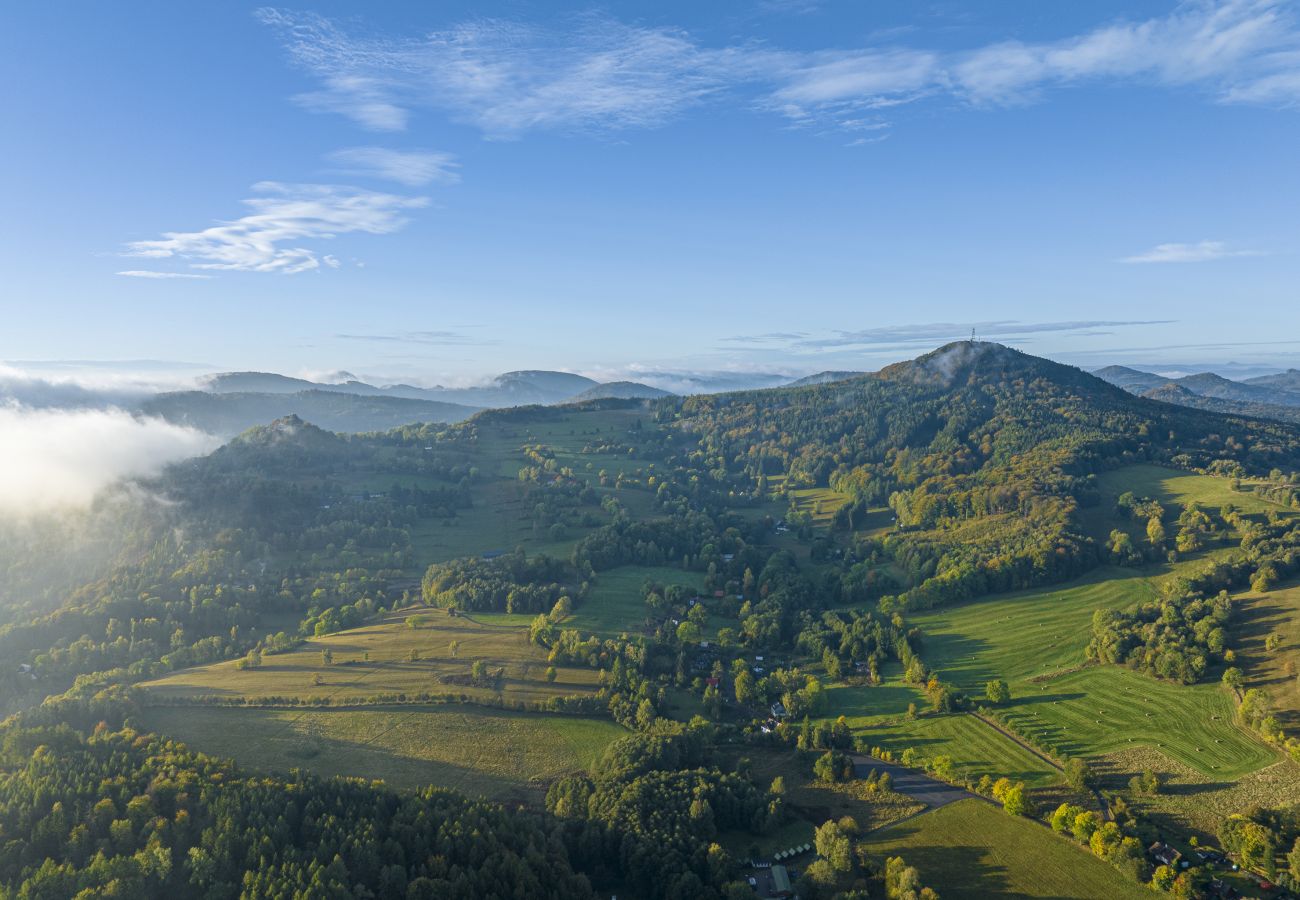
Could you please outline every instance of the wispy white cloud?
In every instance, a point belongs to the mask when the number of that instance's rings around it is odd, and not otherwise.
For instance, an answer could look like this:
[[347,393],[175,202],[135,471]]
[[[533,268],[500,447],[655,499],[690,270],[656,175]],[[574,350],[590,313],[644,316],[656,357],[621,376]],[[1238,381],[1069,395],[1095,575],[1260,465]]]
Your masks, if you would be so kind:
[[1262,251],[1245,249],[1231,249],[1225,242],[1207,240],[1194,243],[1166,243],[1157,245],[1148,251],[1120,259],[1121,262],[1133,264],[1203,262],[1231,258],[1257,256],[1264,255]]
[[298,98],[307,108],[344,114],[368,129],[402,131],[415,110],[436,110],[479,127],[488,137],[515,137],[531,129],[599,130],[660,125],[710,97],[729,95],[799,121],[845,123],[845,111],[883,109],[941,94],[977,106],[1017,104],[1041,96],[1049,89],[1088,82],[1133,83],[1199,90],[1219,102],[1288,105],[1300,102],[1300,28],[1287,0],[1185,0],[1162,17],[1106,23],[1082,33],[1042,42],[1004,41],[955,51],[895,44],[793,51],[755,44],[709,47],[681,29],[630,25],[590,15],[562,33],[499,20],[478,20],[416,38],[356,34],[319,15],[261,9],[258,18],[279,31],[292,60],[320,78],[320,88]]
[[371,146],[340,149],[327,155],[327,160],[337,166],[339,171],[345,174],[369,176],[397,182],[412,187],[422,186],[433,182],[452,183],[459,181],[458,166],[452,154],[426,151],[403,151]]
[[651,126],[661,123],[725,83],[727,51],[708,51],[679,30],[632,26],[596,16],[585,18],[571,33],[561,34],[501,20],[478,20],[417,38],[357,36],[319,15],[263,8],[257,18],[280,31],[292,60],[321,78],[321,89],[297,97],[306,108],[339,113],[374,131],[404,130],[413,108],[437,109],[476,126],[491,137],[507,138],[537,127],[580,129]]
[[316,251],[297,242],[327,240],[348,233],[387,234],[398,230],[406,224],[405,211],[427,205],[427,198],[402,196],[335,185],[262,182],[253,187],[258,196],[243,201],[254,212],[241,218],[195,232],[165,232],[160,239],[128,243],[125,255],[155,259],[176,258],[187,260],[194,269],[209,270],[296,273],[336,265],[334,257],[319,258]]
[[1095,329],[1161,324],[1170,324],[1166,321],[1134,320],[1097,320],[1038,322],[1024,322],[1004,320],[964,323],[939,322],[880,326],[855,330],[839,330],[823,336],[811,336],[804,333],[773,333],[723,337],[722,341],[743,347],[765,348],[775,345],[783,345],[783,349],[793,352],[814,353],[846,348],[927,346],[968,337],[973,333],[981,340],[995,339],[1007,342],[1037,334],[1068,333],[1078,336],[1098,333]]
[[202,274],[147,270],[127,270],[114,273],[120,276],[148,279],[208,279],[213,276]]
[[477,337],[452,330],[424,330],[393,333],[357,334],[351,333],[338,333],[333,336],[338,339],[352,341],[383,343],[418,344],[440,346],[476,345],[493,345],[500,341]]
[[1042,88],[1089,79],[1139,79],[1166,86],[1200,85],[1222,100],[1243,101],[1263,82],[1284,73],[1300,72],[1300,61],[1291,56],[1300,46],[1295,19],[1282,0],[1194,0],[1180,4],[1169,16],[1103,26],[1082,35],[1045,43],[1003,42],[968,53],[953,67],[954,87],[976,101],[1004,103],[1026,99]]

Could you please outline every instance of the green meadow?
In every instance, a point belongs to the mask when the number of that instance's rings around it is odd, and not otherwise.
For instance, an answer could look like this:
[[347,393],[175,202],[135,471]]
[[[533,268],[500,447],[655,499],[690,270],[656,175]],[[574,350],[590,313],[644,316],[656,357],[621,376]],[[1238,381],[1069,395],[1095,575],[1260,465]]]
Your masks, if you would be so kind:
[[[499,694],[509,701],[543,701],[553,696],[588,694],[598,689],[595,670],[559,665],[555,682],[546,680],[546,652],[529,642],[527,628],[476,622],[464,616],[449,616],[445,611],[415,607],[395,613],[380,622],[310,640],[290,652],[264,656],[261,667],[240,670],[233,660],[180,671],[143,685],[158,700],[201,697],[250,699],[291,698],[302,701],[327,696],[333,704],[367,701],[372,698],[402,694],[463,695],[487,700]],[[468,684],[473,664],[481,659],[492,674],[503,671],[491,684]],[[327,649],[333,661],[324,662]]]
[[1008,816],[996,807],[980,799],[968,799],[934,810],[868,836],[867,849],[878,858],[897,855],[919,870],[922,883],[935,889],[944,900],[981,900],[998,897],[1039,898],[1058,900],[1120,900],[1152,897],[1149,889],[1132,881],[1082,847],[1029,820]]
[[613,637],[625,632],[638,634],[646,622],[647,610],[644,602],[643,585],[647,580],[664,585],[681,585],[692,590],[701,590],[703,583],[703,574],[666,566],[624,566],[597,574],[589,595],[563,624],[564,628],[574,628],[585,634],[595,634],[605,637]]
[[394,787],[414,789],[431,784],[497,800],[539,801],[548,783],[561,775],[587,770],[611,742],[628,733],[611,721],[486,709],[452,704],[442,705],[313,710],[206,707],[146,707],[142,716],[144,728],[177,738],[200,752],[231,758],[250,769],[277,773],[300,767],[325,775],[381,780]]

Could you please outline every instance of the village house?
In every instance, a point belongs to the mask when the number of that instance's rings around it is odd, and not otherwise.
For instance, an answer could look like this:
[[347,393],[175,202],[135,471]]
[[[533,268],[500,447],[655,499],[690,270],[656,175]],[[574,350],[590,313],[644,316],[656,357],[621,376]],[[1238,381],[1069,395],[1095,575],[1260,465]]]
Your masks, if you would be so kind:
[[1159,863],[1173,868],[1177,868],[1182,855],[1179,851],[1172,847],[1161,842],[1157,842],[1152,844],[1148,850],[1148,854]]

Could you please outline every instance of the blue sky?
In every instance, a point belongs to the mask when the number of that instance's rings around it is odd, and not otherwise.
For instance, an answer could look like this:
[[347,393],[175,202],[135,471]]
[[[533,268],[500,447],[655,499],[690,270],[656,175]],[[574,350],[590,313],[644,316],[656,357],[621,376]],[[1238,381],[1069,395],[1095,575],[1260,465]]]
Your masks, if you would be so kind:
[[234,3],[21,4],[1,13],[0,58],[7,122],[0,182],[8,213],[0,255],[6,279],[0,358],[18,366],[49,360],[159,360],[215,368],[314,373],[344,369],[377,379],[447,383],[514,368],[559,368],[615,377],[698,370],[810,371],[875,368],[977,329],[982,336],[1082,365],[1294,365],[1300,346],[1297,250],[1300,245],[1300,7],[1272,0],[1125,3],[767,2],[568,4],[506,3],[323,4],[270,8]]

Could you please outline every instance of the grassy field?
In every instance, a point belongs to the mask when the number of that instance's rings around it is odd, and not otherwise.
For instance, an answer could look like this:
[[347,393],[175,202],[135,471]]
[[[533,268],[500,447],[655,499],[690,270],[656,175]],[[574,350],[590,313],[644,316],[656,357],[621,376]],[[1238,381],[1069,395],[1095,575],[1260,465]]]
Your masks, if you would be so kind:
[[[334,704],[397,693],[465,694],[474,697],[490,697],[500,692],[509,700],[535,701],[558,695],[575,695],[596,691],[596,672],[585,668],[559,666],[555,683],[546,681],[546,654],[528,641],[527,628],[482,624],[439,611],[416,608],[395,613],[382,622],[310,640],[292,652],[265,656],[261,668],[239,671],[231,661],[180,671],[143,685],[159,699],[200,696],[263,698],[281,696],[304,698],[329,696]],[[483,660],[492,672],[504,667],[504,676],[496,686],[461,684],[477,660]],[[428,621],[416,629],[408,626],[407,617],[418,614]],[[323,650],[332,651],[333,664],[323,664]],[[461,642],[454,657],[450,650],[451,641]]]
[[1124,492],[1131,492],[1138,497],[1150,497],[1159,501],[1169,510],[1170,505],[1181,505],[1194,501],[1207,509],[1217,510],[1227,502],[1246,513],[1262,513],[1270,511],[1296,514],[1287,507],[1262,498],[1249,490],[1251,481],[1244,481],[1242,491],[1233,491],[1230,478],[1199,475],[1154,465],[1143,464],[1124,467],[1101,475],[1098,480],[1101,497],[1101,508],[1109,513],[1114,507],[1116,499]]
[[[1156,595],[1149,579],[1128,569],[1104,568],[1062,587],[1039,589],[970,602],[915,616],[911,621],[922,629],[921,656],[947,680],[975,696],[982,696],[984,683],[998,677],[1023,687],[1029,679],[1083,663],[1093,610],[1106,606],[1120,609]],[[900,716],[911,701],[923,705],[924,697],[918,689],[902,682],[895,672],[886,671],[887,683],[874,687],[833,687],[831,709],[867,724],[875,720]]]
[[1092,614],[1101,607],[1124,609],[1157,597],[1151,574],[1114,567],[1104,567],[1064,586],[1032,590],[976,601],[916,616],[913,621],[925,632],[921,652],[928,665],[941,671],[944,678],[971,692],[981,692],[986,681],[1000,677],[1012,684],[1082,663],[1090,634]]
[[[1300,667],[1300,585],[1293,584],[1264,594],[1250,592],[1242,595],[1242,621],[1236,630],[1239,642],[1238,665],[1242,668],[1251,687],[1258,687],[1267,691],[1282,725],[1289,730],[1300,729],[1300,679],[1296,676]],[[1281,645],[1271,653],[1265,646],[1266,637],[1275,633],[1282,637]]]
[[923,884],[933,887],[944,900],[981,900],[992,897],[1051,898],[1088,900],[1103,897],[1113,900],[1150,897],[1150,890],[1126,879],[1112,867],[1040,825],[1008,815],[982,800],[972,799],[955,803],[905,821],[868,838],[869,849],[879,857],[898,855],[919,870]]
[[598,574],[588,597],[562,625],[567,628],[575,628],[585,634],[592,633],[603,636],[616,636],[625,631],[631,634],[639,634],[645,623],[647,611],[643,598],[642,588],[646,579],[666,585],[678,584],[697,591],[702,588],[703,578],[700,573],[686,571],[673,567],[625,566]]
[[[1159,566],[1141,570],[1106,567],[1066,586],[1028,591],[954,606],[914,617],[924,634],[921,653],[928,665],[973,697],[981,699],[985,682],[1002,677],[1011,685],[1014,702],[1009,711],[1016,728],[1072,755],[1094,756],[1147,743],[1208,777],[1235,777],[1271,764],[1277,755],[1235,725],[1230,698],[1214,683],[1186,686],[1158,681],[1119,667],[1106,666],[1070,671],[1083,663],[1093,611],[1101,607],[1126,608],[1156,596],[1156,584],[1177,567]],[[924,708],[924,698],[917,688],[903,683],[896,672],[887,672],[886,684],[874,687],[836,686],[830,690],[830,715],[846,714],[855,729],[869,729],[885,721],[899,721],[889,730],[904,744],[919,724],[899,720],[911,701]],[[991,754],[936,732],[931,755],[948,752],[959,766],[986,766]],[[883,731],[880,746],[898,746]],[[992,749],[992,760],[1015,758]],[[1196,566],[1194,559],[1178,566]]]
[[206,707],[186,708],[150,707],[143,712],[143,727],[182,740],[194,749],[216,756],[230,757],[252,769],[276,773],[302,767],[323,774],[382,780],[397,788],[413,788],[433,784],[492,799],[538,802],[548,783],[561,775],[588,769],[608,744],[627,733],[609,721],[481,709],[471,706],[447,705],[343,710],[295,710]]
[[742,752],[727,759],[726,768],[736,768],[742,755],[756,783],[766,788],[778,775],[785,780],[785,807],[798,819],[772,835],[757,837],[749,834],[722,836],[723,844],[740,856],[764,855],[812,840],[813,829],[828,820],[851,815],[863,830],[881,828],[921,811],[924,805],[900,794],[868,793],[864,781],[858,780],[837,784],[823,784],[812,777],[812,764],[816,754],[801,754],[792,750],[757,748],[745,748]]
[[1039,757],[1010,740],[988,724],[970,715],[923,716],[913,721],[904,720],[878,734],[868,731],[866,736],[872,744],[898,753],[910,746],[928,759],[945,753],[951,756],[958,771],[975,778],[985,774],[995,778],[1002,776],[1024,782],[1031,787],[1041,787],[1060,781],[1059,772]]
[[1098,756],[1134,745],[1150,745],[1201,774],[1214,778],[1235,778],[1276,762],[1277,754],[1234,724],[1234,710],[1228,693],[1216,684],[1181,685],[1157,680],[1117,666],[1097,666],[1056,677],[1037,685],[1037,692],[1024,692],[1006,712],[1020,733],[1034,735],[1068,755]]
[[1160,774],[1163,785],[1161,794],[1141,798],[1142,811],[1162,826],[1168,826],[1171,832],[1198,835],[1201,840],[1213,840],[1220,824],[1228,815],[1244,812],[1258,806],[1274,808],[1292,805],[1300,794],[1300,763],[1281,756],[1273,764],[1230,781],[1206,776],[1150,747],[1137,747],[1101,757],[1096,763],[1106,788],[1122,789],[1130,773],[1150,769]]
[[791,492],[794,505],[799,512],[808,512],[815,526],[824,526],[829,525],[840,508],[850,502],[851,498],[848,494],[836,491],[829,488],[818,487],[797,489]]
[[[644,483],[653,470],[654,462],[620,453],[583,453],[585,447],[609,440],[635,445],[635,426],[639,421],[646,430],[654,427],[652,420],[641,410],[591,410],[537,422],[485,422],[480,425],[478,439],[470,457],[486,478],[472,487],[473,507],[459,511],[455,520],[424,520],[410,531],[419,572],[430,564],[494,550],[509,551],[521,546],[529,553],[543,553],[567,558],[576,542],[591,529],[571,525],[563,539],[554,541],[548,533],[534,531],[527,487],[516,480],[521,467],[533,464],[521,451],[525,444],[542,444],[553,452],[558,465],[571,468],[576,476],[589,482],[601,496],[613,494],[632,514],[648,514],[653,502],[650,490],[628,486],[622,489],[598,486],[600,470]],[[364,484],[365,489],[384,490],[395,480],[410,484],[412,478],[378,478]]]

